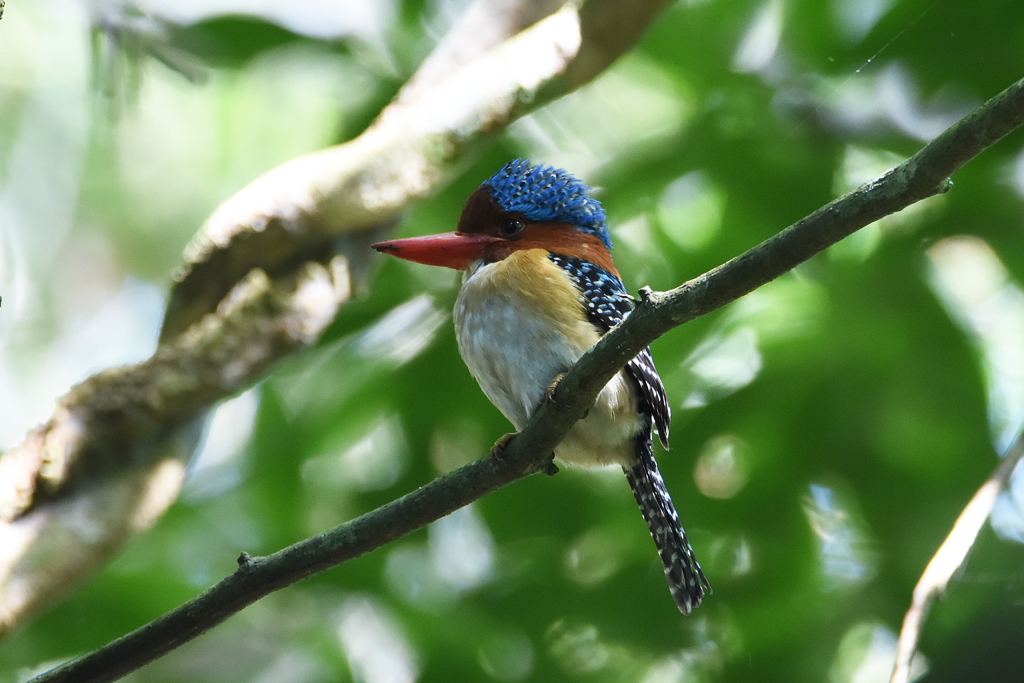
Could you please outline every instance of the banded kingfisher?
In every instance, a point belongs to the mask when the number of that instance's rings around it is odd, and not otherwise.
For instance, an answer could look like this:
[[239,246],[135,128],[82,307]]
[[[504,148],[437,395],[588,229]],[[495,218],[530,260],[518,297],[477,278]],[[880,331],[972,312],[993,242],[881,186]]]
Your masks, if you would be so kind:
[[[470,371],[489,400],[520,430],[554,384],[598,339],[632,312],[633,305],[611,257],[612,243],[603,208],[584,183],[565,171],[519,159],[507,163],[468,198],[455,232],[375,243],[374,249],[409,261],[465,271],[454,310],[454,323],[459,350]],[[554,455],[562,463],[586,466],[621,465],[656,545],[674,601],[684,615],[699,605],[710,587],[689,544],[653,455],[653,429],[667,451],[671,412],[664,387],[648,349],[643,350],[606,384],[588,413],[575,424],[555,450]]]

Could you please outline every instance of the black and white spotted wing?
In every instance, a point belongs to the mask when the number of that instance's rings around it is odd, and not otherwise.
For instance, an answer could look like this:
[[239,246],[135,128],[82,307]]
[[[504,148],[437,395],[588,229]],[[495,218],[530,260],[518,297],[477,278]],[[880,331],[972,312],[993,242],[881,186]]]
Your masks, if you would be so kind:
[[[568,273],[582,293],[581,301],[585,308],[589,320],[599,327],[603,334],[620,322],[634,309],[633,303],[620,280],[609,272],[593,264],[578,258],[551,254],[551,260]],[[662,445],[668,449],[671,416],[666,392],[656,369],[649,349],[645,349],[626,364],[628,374],[637,382],[646,411],[652,415]]]

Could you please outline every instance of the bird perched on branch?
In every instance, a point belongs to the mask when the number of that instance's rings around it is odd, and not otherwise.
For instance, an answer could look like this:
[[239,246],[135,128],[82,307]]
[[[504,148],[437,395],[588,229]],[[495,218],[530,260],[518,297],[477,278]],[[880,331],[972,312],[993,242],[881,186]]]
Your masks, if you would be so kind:
[[[467,200],[455,232],[382,242],[374,249],[414,262],[463,270],[465,275],[454,309],[455,330],[461,355],[487,397],[520,430],[559,379],[598,339],[634,309],[611,257],[612,243],[601,204],[590,196],[588,187],[566,171],[515,159],[482,184]],[[586,416],[577,422],[554,451],[563,463],[588,466],[621,465],[660,554],[671,593],[681,612],[688,614],[710,588],[683,530],[654,458],[652,429],[656,429],[663,447],[668,448],[670,410],[664,387],[648,349],[643,350],[606,384]]]

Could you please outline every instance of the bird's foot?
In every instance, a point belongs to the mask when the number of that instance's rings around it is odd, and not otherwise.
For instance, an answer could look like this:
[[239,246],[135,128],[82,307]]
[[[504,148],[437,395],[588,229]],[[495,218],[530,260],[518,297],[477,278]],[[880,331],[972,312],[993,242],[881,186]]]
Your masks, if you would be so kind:
[[516,433],[507,433],[499,438],[492,447],[490,452],[490,456],[500,463],[504,463],[504,454],[508,446],[510,445],[517,435]]
[[[554,394],[558,386],[564,377],[566,373],[559,373],[552,381],[545,390],[544,395],[544,400],[549,403],[554,402]],[[589,408],[582,417],[582,419],[586,419],[589,415]]]
[[564,377],[566,373],[560,373],[554,377],[554,378],[545,390],[544,393],[544,400],[548,402],[554,402],[554,394],[558,386]]
[[[516,437],[518,433],[508,433],[499,438],[493,446],[490,452],[490,456],[496,461],[501,464],[505,464],[505,453],[508,447]],[[552,453],[548,461],[542,471],[549,476],[553,476],[559,472],[559,468],[554,464],[554,453]]]

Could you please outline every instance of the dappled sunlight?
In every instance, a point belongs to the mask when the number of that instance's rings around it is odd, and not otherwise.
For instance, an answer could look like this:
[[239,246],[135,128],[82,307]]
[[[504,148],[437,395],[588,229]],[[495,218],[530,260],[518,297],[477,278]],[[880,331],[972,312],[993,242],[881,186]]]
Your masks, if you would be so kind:
[[483,639],[477,651],[477,659],[482,669],[490,676],[500,681],[519,681],[527,679],[534,670],[535,652],[533,644],[525,634],[519,631],[490,634]]
[[[986,378],[989,423],[996,449],[1002,454],[1008,449],[1024,425],[1024,293],[986,243],[975,237],[964,236],[942,240],[928,249],[929,283],[951,317],[969,337],[977,349]],[[1019,468],[1011,480],[1008,491],[1001,494],[992,511],[991,524],[1000,536],[1024,543],[1024,479]]]
[[334,434],[335,441],[328,442],[321,446],[321,454],[312,456],[301,464],[301,475],[304,482],[311,491],[321,494],[355,491],[376,491],[388,488],[395,484],[404,472],[408,456],[408,449],[400,423],[396,416],[382,416],[366,421],[366,431],[361,434],[338,432]]
[[666,385],[687,387],[689,392],[680,403],[684,409],[699,408],[730,395],[754,382],[761,371],[763,363],[762,349],[807,338],[819,331],[827,311],[827,294],[822,286],[810,279],[788,274],[766,285],[739,300],[726,309],[703,339],[675,371],[668,374]]
[[817,542],[821,569],[827,590],[846,589],[863,584],[874,576],[877,557],[872,548],[873,541],[867,531],[865,523],[855,511],[851,494],[840,493],[831,487],[818,483],[809,485],[809,494],[802,499],[802,506],[811,530]]
[[690,377],[687,383],[691,388],[690,394],[683,401],[683,408],[693,408],[705,405],[711,401],[728,395],[747,385],[755,379],[762,366],[762,358],[758,348],[756,332],[752,328],[743,326],[724,333],[712,334],[698,345],[683,364]]
[[[873,622],[862,622],[853,625],[847,630],[838,647],[828,678],[829,683],[884,683],[889,681],[895,659],[897,638],[895,633],[885,625]],[[911,680],[915,680],[928,672],[928,659],[919,653],[914,660]]]
[[886,14],[896,0],[833,0],[833,11],[839,27],[851,43],[859,41],[865,37]]
[[558,620],[549,627],[546,634],[549,652],[565,674],[575,677],[601,675],[604,680],[639,680],[645,683],[683,683],[687,681],[706,680],[709,675],[720,670],[728,657],[733,656],[738,646],[739,634],[728,620],[713,620],[705,616],[694,616],[684,622],[684,641],[691,644],[685,647],[675,648],[667,654],[656,658],[647,650],[632,643],[604,638],[595,624],[567,619]]
[[717,237],[721,228],[727,197],[724,191],[705,174],[699,171],[693,171],[677,178],[665,187],[657,202],[657,213],[660,228],[681,250],[697,252],[706,247]]
[[428,526],[428,542],[406,542],[389,552],[385,566],[385,578],[392,592],[405,601],[427,611],[436,612],[446,610],[459,600],[460,594],[483,586],[493,579],[495,568],[495,543],[485,523],[473,505],[468,505]]
[[563,572],[568,579],[583,586],[594,586],[605,582],[621,570],[625,561],[624,552],[632,543],[632,538],[617,532],[612,528],[603,526],[592,528],[571,542],[565,549],[562,562]]
[[674,277],[672,265],[658,247],[656,231],[651,219],[644,213],[620,221],[610,230],[615,242],[615,260],[622,272],[623,281],[629,291],[633,291],[652,282]]
[[733,56],[732,65],[734,70],[744,73],[758,73],[766,71],[772,64],[778,50],[783,27],[783,2],[779,0],[767,0],[760,7],[751,20]]
[[336,420],[332,430],[323,430],[315,442],[304,444],[298,452],[285,454],[292,457],[307,456],[299,466],[299,474],[308,503],[298,507],[305,517],[303,524],[309,534],[317,533],[343,522],[365,511],[359,504],[359,494],[385,490],[395,485],[408,470],[410,455],[405,433],[397,416],[387,413],[367,414],[361,413],[348,420]]
[[456,589],[439,575],[433,562],[429,548],[423,543],[404,543],[387,552],[383,575],[389,591],[399,599],[424,611],[435,613],[446,611],[460,599]]
[[335,617],[337,638],[343,650],[353,677],[357,683],[411,683],[419,678],[418,655],[403,633],[397,621],[385,608],[369,597],[359,596],[347,599]]
[[254,388],[218,405],[207,428],[203,442],[189,465],[186,481],[182,491],[182,497],[192,502],[220,495],[238,485],[245,476],[244,450],[249,442],[259,406],[259,390]]
[[997,449],[1001,451],[1008,447],[1024,423],[1024,296],[1020,285],[1012,280],[997,256],[985,242],[976,237],[964,236],[942,240],[927,250],[929,284],[952,318],[971,339],[979,351],[986,378],[989,404],[989,419]]
[[750,574],[754,566],[750,543],[745,535],[725,534],[718,534],[710,545],[709,557],[713,559],[716,576],[741,577]]
[[474,505],[468,505],[435,522],[428,527],[428,545],[433,566],[438,575],[458,591],[473,589],[489,581],[494,569],[495,544],[485,523]]
[[494,441],[493,436],[489,442],[479,423],[463,417],[454,426],[440,427],[434,431],[430,444],[430,461],[439,473],[448,473],[478,459],[488,452]]
[[616,157],[641,155],[679,134],[693,114],[693,106],[679,82],[657,64],[638,53],[628,53],[593,82],[512,124],[508,130],[529,151],[526,155],[552,165],[569,169],[579,178],[591,178],[604,166],[614,161]]
[[717,499],[728,499],[736,495],[747,483],[750,467],[750,457],[749,448],[745,442],[737,436],[721,435],[710,440],[701,451],[695,467],[694,478],[697,486],[704,495]]
[[876,131],[882,126],[893,128],[915,139],[928,141],[969,112],[974,104],[959,97],[946,96],[941,93],[929,102],[922,100],[912,76],[898,62],[891,62],[877,71],[859,74],[853,83],[848,75],[821,79],[818,86],[818,97],[824,107],[822,112],[827,123],[851,131]]
[[447,315],[439,311],[432,297],[425,295],[420,295],[393,309],[354,338],[354,348],[356,353],[365,357],[377,356],[399,363],[406,362],[414,357],[430,344]]
[[1019,196],[1024,197],[1024,149],[1016,157],[1012,165],[1008,170],[1008,176],[1009,184]]
[[960,98],[945,98],[942,93],[929,103],[921,100],[917,85],[906,69],[896,62],[881,69],[877,82],[877,102],[882,114],[895,128],[910,137],[924,142],[934,138],[969,112],[978,102],[965,102]]
[[[68,392],[72,385],[105,368],[144,360],[155,349],[157,332],[164,303],[162,294],[152,285],[129,277],[112,293],[105,292],[101,303],[93,300],[94,310],[60,318],[60,322],[39,320],[36,316],[6,325],[5,316],[0,316],[0,415],[0,449],[20,442],[28,428],[45,420],[52,414],[54,398]],[[68,287],[88,287],[90,283],[66,282]],[[32,298],[46,296],[43,292],[35,290]],[[2,308],[6,312],[7,296]]]
[[842,134],[875,135],[889,128],[921,142],[929,141],[966,114],[977,104],[954,92],[940,91],[927,100],[921,97],[913,75],[900,61],[887,61],[877,68],[869,58],[856,70],[830,75],[818,73],[789,74],[780,68],[773,72],[791,77],[777,79],[785,83],[776,93],[776,102],[782,108],[801,116],[810,109],[821,124]]
[[375,322],[360,330],[307,352],[300,363],[276,371],[273,380],[292,416],[321,414],[336,408],[372,382],[410,360],[429,346],[450,313],[441,311],[431,295],[418,295],[386,312]]
[[285,5],[271,0],[145,0],[139,5],[163,17],[181,24],[190,24],[213,17],[234,14],[263,18],[303,35],[322,38],[358,37],[371,42],[383,40],[383,33],[393,27],[398,3],[393,0],[347,0],[341,3],[324,0],[292,0]]
[[297,647],[285,650],[276,656],[273,660],[250,679],[250,683],[318,683],[324,680],[327,675],[326,666],[307,650]]
[[802,276],[798,271],[786,275],[756,290],[731,305],[724,313],[722,325],[727,329],[736,326],[749,325],[756,333],[756,339],[762,346],[783,345],[812,337],[820,332],[829,312],[829,293],[825,287],[812,279]]
[[[600,637],[598,629],[595,625],[587,623],[576,623],[563,620],[559,620],[549,627],[546,634],[550,653],[557,661],[565,673],[572,675],[589,674],[602,670],[611,665],[622,665],[629,655],[619,648],[605,644]],[[620,661],[613,662],[613,657]]]
[[677,656],[665,657],[651,665],[644,674],[641,683],[684,683],[693,679],[693,673],[691,667],[684,657]]
[[255,552],[265,549],[275,551],[279,548],[267,546],[268,531],[252,513],[251,506],[243,496],[228,494],[197,501],[183,501],[195,511],[183,523],[177,524],[163,536],[164,542],[159,547],[124,564],[115,564],[115,569],[128,577],[137,579],[153,571],[154,562],[174,569],[177,580],[184,581],[197,590],[205,589],[222,578],[237,566],[235,560],[241,551]]

